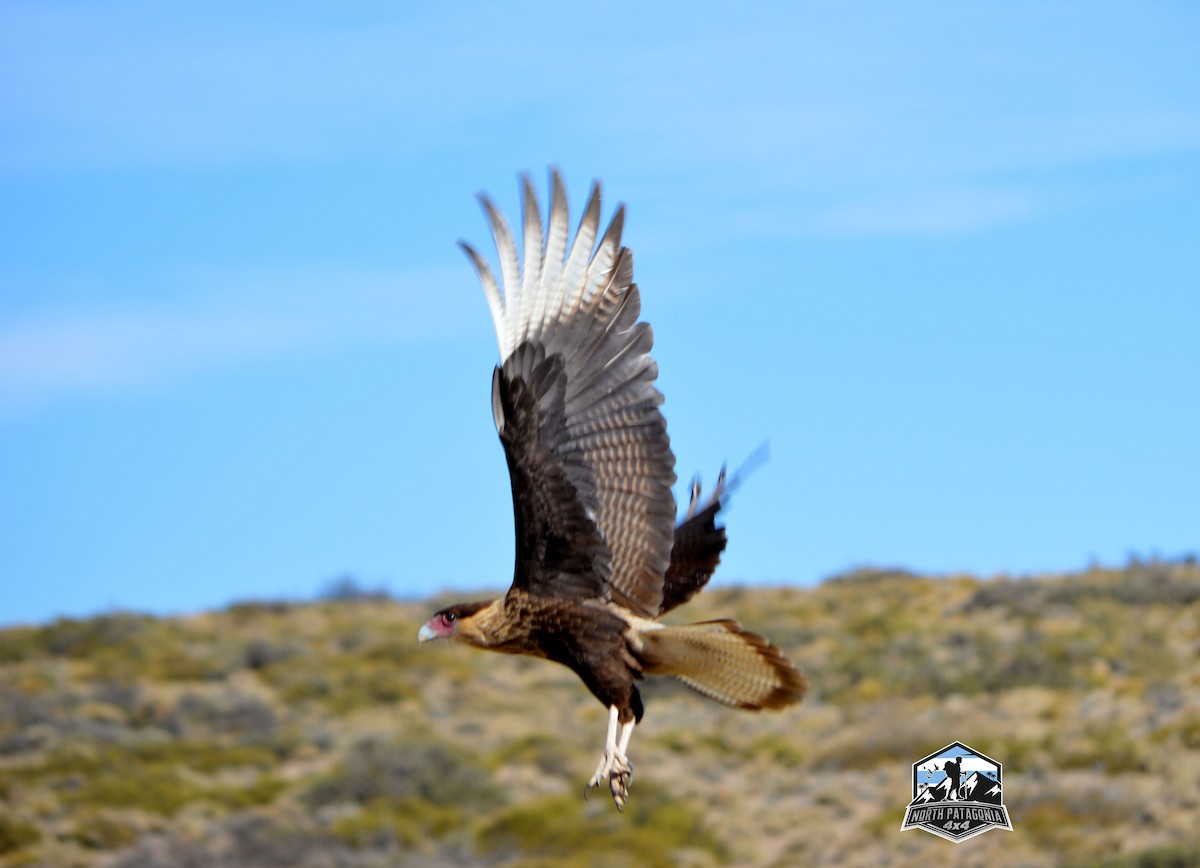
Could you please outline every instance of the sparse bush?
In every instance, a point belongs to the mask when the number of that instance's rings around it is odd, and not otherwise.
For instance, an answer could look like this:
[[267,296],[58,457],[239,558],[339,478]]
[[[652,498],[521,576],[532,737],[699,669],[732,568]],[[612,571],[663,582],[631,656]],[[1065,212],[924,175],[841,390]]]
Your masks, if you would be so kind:
[[572,753],[563,743],[560,738],[541,732],[533,732],[515,739],[495,753],[492,765],[501,766],[511,763],[521,763],[535,765],[543,774],[558,774],[563,769],[569,767],[572,760]]
[[37,843],[41,840],[41,834],[35,826],[5,812],[0,812],[0,855],[14,852]]
[[82,805],[123,809],[135,809],[168,816],[172,815],[187,803],[201,799],[204,795],[204,788],[182,778],[175,769],[151,765],[121,769],[112,768],[96,771],[70,789],[65,796],[67,802]]
[[39,637],[42,647],[51,655],[80,659],[97,657],[116,650],[134,653],[138,642],[142,639],[154,623],[152,618],[125,613],[115,613],[88,619],[60,619],[41,629]]
[[1146,739],[1133,739],[1125,728],[1115,723],[1088,725],[1081,736],[1068,737],[1060,736],[1055,743],[1055,752],[1060,768],[1071,769],[1082,768],[1100,770],[1109,775],[1148,770],[1149,764]]
[[204,799],[232,810],[240,810],[272,803],[287,787],[286,782],[272,775],[262,774],[255,777],[251,783],[238,786],[221,786],[205,788]]
[[1101,580],[1064,580],[1049,588],[1047,595],[1050,601],[1076,605],[1082,600],[1092,598],[1107,598],[1128,606],[1147,606],[1152,605],[1187,606],[1200,600],[1200,580],[1195,571],[1163,563],[1153,563],[1131,566],[1121,573],[1103,574]]
[[82,814],[74,825],[71,837],[87,848],[97,850],[115,850],[130,846],[137,840],[137,832],[134,827],[102,811],[90,811]]
[[495,856],[519,856],[566,866],[603,866],[624,864],[642,866],[675,866],[680,852],[687,849],[703,851],[719,863],[729,860],[729,852],[708,830],[701,816],[684,801],[671,798],[654,787],[639,786],[624,815],[617,815],[608,804],[595,811],[582,811],[576,799],[571,797],[550,797],[510,809],[485,826],[478,835],[477,844],[480,850]]
[[[184,805],[194,801],[209,799],[229,804],[238,804],[240,798],[223,791],[229,789],[204,785],[182,771],[210,774],[229,768],[266,769],[276,762],[275,755],[266,749],[240,745],[220,745],[208,742],[167,741],[130,745],[76,746],[51,754],[39,762],[14,768],[11,774],[26,782],[51,781],[62,791],[62,798],[72,804],[112,808],[131,808],[170,816]],[[241,788],[251,791],[244,801],[258,803],[257,779]]]
[[1114,861],[1115,866],[1188,864],[1194,853],[1177,842],[1199,806],[1193,785],[1200,747],[1195,650],[1200,644],[1200,568],[1151,561],[1064,577],[982,581],[962,577],[934,580],[891,571],[862,571],[810,589],[716,588],[696,598],[679,621],[732,616],[776,641],[802,666],[812,688],[804,705],[779,715],[746,716],[710,705],[670,679],[644,682],[647,716],[630,752],[638,772],[625,813],[618,816],[604,792],[585,804],[578,794],[603,730],[595,701],[569,673],[540,661],[416,646],[416,626],[436,604],[251,603],[177,620],[119,614],[0,631],[0,842],[3,863],[144,866],[500,865],[829,864],[853,853],[864,862],[893,854],[905,764],[956,736],[1005,763],[1017,835],[1007,836],[1002,861],[1096,863],[1130,845],[1147,848]]
[[858,567],[832,575],[824,579],[824,584],[839,585],[869,585],[898,580],[902,581],[913,580],[921,580],[919,576],[901,567],[880,568],[876,567]]
[[1045,610],[1046,596],[1043,585],[1031,580],[1002,578],[985,584],[976,591],[964,606],[964,611],[971,612],[981,609],[1003,608],[1021,616],[1036,616]]
[[897,757],[911,756],[915,759],[928,752],[930,737],[926,729],[913,721],[897,720],[888,714],[888,706],[882,706],[876,713],[880,718],[890,720],[889,726],[872,729],[865,734],[858,730],[857,737],[832,738],[826,743],[815,748],[811,760],[812,767],[819,770],[850,770],[859,771],[894,763]]
[[37,658],[43,654],[45,650],[41,638],[41,631],[35,628],[23,627],[13,627],[0,631],[0,666]]
[[391,596],[384,587],[368,588],[361,584],[358,579],[352,576],[344,576],[333,580],[324,586],[317,598],[323,601],[344,603],[349,602],[386,602],[392,600]]
[[236,623],[254,622],[272,616],[285,615],[302,605],[285,599],[276,600],[251,600],[237,601],[229,605],[226,610]]
[[303,653],[303,649],[292,642],[278,643],[259,638],[255,638],[247,645],[243,655],[243,662],[246,667],[255,670],[260,670],[289,659]]
[[278,720],[273,709],[257,697],[229,690],[216,694],[187,693],[181,698],[169,714],[165,723],[166,729],[174,735],[185,738],[194,738],[201,735],[235,736],[244,741],[258,744],[268,741],[273,734]]
[[261,670],[261,678],[279,691],[280,699],[286,703],[317,702],[339,714],[345,714],[364,708],[398,702],[417,694],[400,660],[395,660],[378,650],[380,646],[387,648],[387,642],[363,646],[354,651],[338,650],[319,655],[308,654],[285,660]]
[[427,740],[403,742],[369,736],[353,745],[337,769],[314,784],[304,795],[305,802],[313,807],[345,802],[365,804],[380,798],[390,800],[419,799],[439,806],[480,807],[493,806],[501,801],[498,791],[488,783],[489,777],[484,766],[473,754],[455,745]]
[[[0,755],[20,752],[20,747],[16,745],[23,741],[24,729],[39,723],[44,723],[53,719],[50,702],[46,699],[7,687],[0,687]],[[14,746],[6,746],[10,740],[14,742]]]
[[463,826],[462,813],[454,806],[436,805],[419,798],[406,798],[396,801],[384,798],[376,798],[364,805],[361,810],[336,820],[332,827],[333,834],[356,849],[394,847],[428,849],[431,841],[442,838]]
[[160,838],[148,838],[113,863],[114,868],[158,868],[162,865],[196,867],[214,865],[267,867],[316,868],[320,866],[362,864],[354,859],[354,854],[335,838],[317,830],[303,826],[296,818],[275,816],[257,812],[246,812],[230,817],[218,834],[198,838],[188,834],[173,834]]
[[754,756],[762,756],[766,758],[774,765],[779,768],[790,769],[798,768],[804,764],[811,752],[805,745],[801,745],[796,738],[778,734],[770,733],[758,737],[749,747],[749,755]]
[[92,697],[95,701],[116,707],[125,712],[127,719],[132,720],[141,716],[143,707],[144,690],[138,682],[125,682],[106,680],[94,683],[92,687]]
[[1097,865],[1101,868],[1198,868],[1200,864],[1200,844],[1180,844],[1149,848],[1115,859],[1109,859],[1099,863],[1079,863],[1072,868],[1084,868],[1085,864]]
[[1180,723],[1178,729],[1180,740],[1184,747],[1193,751],[1200,751],[1200,712],[1195,712],[1186,716]]

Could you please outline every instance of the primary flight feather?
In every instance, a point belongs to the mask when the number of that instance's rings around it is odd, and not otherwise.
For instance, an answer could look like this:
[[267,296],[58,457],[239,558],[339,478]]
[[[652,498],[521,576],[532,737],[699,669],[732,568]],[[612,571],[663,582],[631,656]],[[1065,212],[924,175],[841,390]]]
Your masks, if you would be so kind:
[[494,651],[543,657],[571,667],[610,712],[604,755],[587,789],[606,783],[619,810],[627,801],[632,769],[626,754],[633,729],[644,709],[635,682],[645,675],[672,675],[708,698],[742,709],[782,708],[802,699],[805,679],[773,644],[728,619],[683,626],[664,626],[657,618],[697,594],[714,572],[727,539],[715,519],[732,487],[723,473],[706,501],[694,482],[685,519],[676,526],[674,457],[660,407],[650,325],[640,321],[640,295],[633,278],[632,253],[621,245],[624,211],[621,205],[601,237],[599,185],[593,187],[574,239],[570,240],[567,199],[560,175],[552,171],[549,215],[545,230],[530,179],[522,179],[523,257],[503,216],[486,196],[480,197],[498,249],[499,281],[478,251],[461,243],[477,272],[488,301],[501,358],[492,381],[492,413],[510,470],[516,543],[513,584],[503,599],[454,605],[435,613],[418,634],[421,641],[443,638]]

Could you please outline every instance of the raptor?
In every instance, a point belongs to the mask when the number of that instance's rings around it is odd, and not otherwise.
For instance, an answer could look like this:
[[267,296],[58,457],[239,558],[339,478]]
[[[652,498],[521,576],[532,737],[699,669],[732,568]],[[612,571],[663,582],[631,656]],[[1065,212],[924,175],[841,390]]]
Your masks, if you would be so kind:
[[419,631],[420,641],[442,639],[492,651],[541,657],[570,667],[610,713],[603,756],[585,791],[607,784],[617,809],[624,809],[632,776],[628,752],[631,736],[645,709],[636,682],[648,675],[671,675],[709,699],[745,710],[779,709],[800,701],[807,687],[801,673],[766,639],[727,619],[667,626],[659,618],[692,598],[710,579],[726,546],[726,533],[716,518],[737,480],[722,473],[707,498],[693,481],[688,508],[679,522],[673,493],[675,462],[660,405],[651,326],[640,320],[640,299],[630,250],[622,246],[623,205],[600,236],[600,189],[596,183],[572,238],[563,179],[553,170],[548,219],[544,227],[531,181],[522,178],[523,256],[503,215],[485,195],[480,198],[498,250],[499,279],[478,251],[462,243],[482,282],[495,328],[501,360],[492,377],[492,412],[510,472],[516,543],[512,588],[500,599],[456,604],[435,613]]

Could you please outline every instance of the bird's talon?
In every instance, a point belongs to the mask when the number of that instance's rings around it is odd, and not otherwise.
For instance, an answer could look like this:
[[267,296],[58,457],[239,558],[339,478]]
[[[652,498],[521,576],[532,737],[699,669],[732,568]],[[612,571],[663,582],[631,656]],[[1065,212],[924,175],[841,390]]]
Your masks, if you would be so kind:
[[614,774],[610,781],[610,789],[614,803],[619,812],[622,812],[628,798],[627,783],[624,775],[618,774]]
[[606,752],[597,768],[593,777],[585,787],[584,796],[586,801],[593,788],[598,788],[607,780],[614,803],[619,811],[623,810],[628,798],[628,788],[632,778],[632,765],[627,758],[615,752]]

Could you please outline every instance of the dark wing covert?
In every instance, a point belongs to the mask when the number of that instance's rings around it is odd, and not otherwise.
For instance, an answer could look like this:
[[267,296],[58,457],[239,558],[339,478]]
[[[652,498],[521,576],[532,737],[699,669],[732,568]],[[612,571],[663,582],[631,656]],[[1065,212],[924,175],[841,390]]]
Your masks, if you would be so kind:
[[493,377],[493,413],[510,468],[517,540],[513,587],[546,597],[609,600],[651,619],[659,614],[674,538],[674,460],[660,407],[662,397],[654,385],[658,370],[650,354],[653,340],[650,325],[638,321],[641,299],[632,278],[632,253],[619,245],[624,213],[620,206],[593,254],[599,223],[599,187],[594,186],[570,250],[566,196],[559,173],[553,171],[550,217],[544,234],[531,182],[523,178],[524,262],[519,259],[510,229],[491,201],[481,197],[498,249],[501,279],[498,284],[484,258],[463,243],[487,294],[503,362]]

